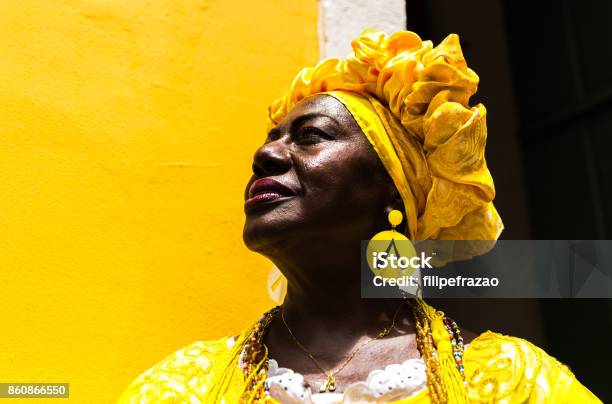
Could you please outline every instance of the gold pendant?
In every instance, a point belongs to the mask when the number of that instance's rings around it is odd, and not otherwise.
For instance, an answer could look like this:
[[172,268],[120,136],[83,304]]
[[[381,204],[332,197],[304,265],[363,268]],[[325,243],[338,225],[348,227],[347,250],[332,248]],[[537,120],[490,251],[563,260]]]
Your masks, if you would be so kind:
[[327,388],[328,391],[333,392],[336,390],[335,381],[333,380],[329,382]]
[[335,378],[332,374],[327,377],[327,380],[323,382],[320,386],[319,391],[321,393],[323,393],[327,391],[331,392],[335,391],[336,388],[335,383]]

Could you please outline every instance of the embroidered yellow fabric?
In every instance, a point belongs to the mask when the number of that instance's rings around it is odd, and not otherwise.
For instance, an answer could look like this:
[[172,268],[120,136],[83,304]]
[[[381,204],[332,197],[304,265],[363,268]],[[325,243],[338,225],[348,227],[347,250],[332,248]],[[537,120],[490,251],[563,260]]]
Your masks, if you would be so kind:
[[[503,335],[489,331],[474,339],[466,350],[464,357],[469,403],[602,403],[588,389],[578,382],[570,370],[540,349],[523,339]],[[174,353],[135,379],[119,399],[119,404],[166,403],[239,403],[238,398],[244,387],[244,379],[237,362],[228,364],[231,353],[228,337],[216,341],[196,342]],[[221,401],[213,400],[207,395],[226,366],[233,366],[234,370],[229,386]],[[398,401],[395,404],[430,404],[428,393],[425,389],[411,397]],[[261,402],[276,403],[274,399],[266,399]]]

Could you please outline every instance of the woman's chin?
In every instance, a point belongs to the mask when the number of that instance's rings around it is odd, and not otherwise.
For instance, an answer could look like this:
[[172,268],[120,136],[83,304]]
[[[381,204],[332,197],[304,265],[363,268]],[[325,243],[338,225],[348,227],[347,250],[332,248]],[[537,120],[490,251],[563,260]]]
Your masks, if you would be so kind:
[[265,214],[247,215],[243,230],[243,239],[246,246],[252,251],[261,252],[272,249],[276,249],[279,244],[286,244],[289,234],[293,233],[301,226],[295,221],[291,220],[292,215],[288,215],[286,211],[282,213],[276,214],[276,212],[270,211]]

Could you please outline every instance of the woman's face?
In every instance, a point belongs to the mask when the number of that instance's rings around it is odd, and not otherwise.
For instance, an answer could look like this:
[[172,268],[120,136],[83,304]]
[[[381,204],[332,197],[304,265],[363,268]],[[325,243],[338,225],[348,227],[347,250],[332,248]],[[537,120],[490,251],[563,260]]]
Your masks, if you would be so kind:
[[391,181],[371,145],[352,116],[338,100],[328,95],[315,95],[302,100],[268,136],[265,142],[255,153],[253,165],[253,175],[245,189],[245,207],[246,219],[243,236],[246,244],[249,248],[270,257],[287,247],[301,245],[306,242],[328,242],[343,237],[353,240],[368,239],[386,223],[386,211],[398,198]]

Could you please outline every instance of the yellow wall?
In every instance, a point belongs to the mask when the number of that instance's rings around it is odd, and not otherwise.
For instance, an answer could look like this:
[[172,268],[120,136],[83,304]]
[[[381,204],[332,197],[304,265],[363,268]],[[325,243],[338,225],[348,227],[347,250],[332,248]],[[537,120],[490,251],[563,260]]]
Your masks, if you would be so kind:
[[101,0],[3,0],[0,4],[0,362],[0,381],[70,382],[72,403],[112,403],[133,377],[182,345],[239,331],[270,305],[265,289],[265,277],[271,264],[247,250],[242,244],[242,190],[249,176],[252,153],[265,137],[265,106],[287,86],[298,68],[317,60],[316,1],[252,0],[159,0],[155,1]]

